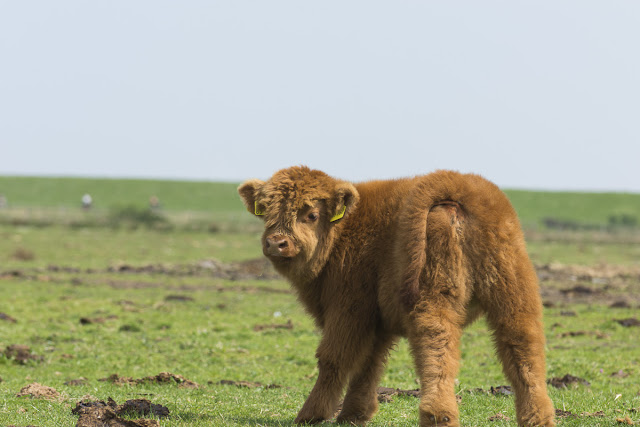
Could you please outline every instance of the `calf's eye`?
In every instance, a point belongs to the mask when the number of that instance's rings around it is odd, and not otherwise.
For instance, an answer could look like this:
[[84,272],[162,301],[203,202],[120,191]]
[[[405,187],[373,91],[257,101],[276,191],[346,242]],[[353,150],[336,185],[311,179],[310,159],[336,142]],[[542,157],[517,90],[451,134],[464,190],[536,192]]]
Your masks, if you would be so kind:
[[308,213],[307,220],[311,222],[316,221],[319,217],[318,213],[314,212]]

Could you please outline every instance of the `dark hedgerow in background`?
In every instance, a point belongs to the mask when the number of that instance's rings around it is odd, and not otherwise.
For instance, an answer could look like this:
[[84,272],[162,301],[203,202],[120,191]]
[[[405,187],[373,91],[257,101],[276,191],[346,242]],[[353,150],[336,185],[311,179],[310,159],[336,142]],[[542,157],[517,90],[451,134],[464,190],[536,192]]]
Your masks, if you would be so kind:
[[609,225],[615,227],[634,228],[638,226],[638,220],[636,216],[629,214],[619,214],[617,215],[613,215],[609,216],[608,221]]
[[615,214],[609,216],[606,223],[586,223],[570,219],[564,219],[553,217],[545,217],[542,219],[542,223],[546,228],[551,230],[574,231],[599,231],[610,232],[621,229],[633,229],[638,227],[638,221],[636,216],[628,214]]
[[217,233],[223,231],[238,231],[257,230],[259,224],[251,223],[245,220],[243,215],[236,215],[205,212],[182,212],[158,210],[130,205],[103,209],[93,209],[86,211],[79,209],[59,209],[41,208],[17,209],[0,211],[0,225],[41,228],[54,227],[68,227],[72,229],[101,228],[116,228],[135,229],[140,228],[165,231],[181,231],[211,233]]
[[133,229],[140,227],[144,227],[157,230],[168,230],[172,229],[172,225],[164,215],[157,211],[152,210],[148,208],[141,208],[131,205],[112,208],[108,216],[108,223],[111,227],[118,228],[123,227]]

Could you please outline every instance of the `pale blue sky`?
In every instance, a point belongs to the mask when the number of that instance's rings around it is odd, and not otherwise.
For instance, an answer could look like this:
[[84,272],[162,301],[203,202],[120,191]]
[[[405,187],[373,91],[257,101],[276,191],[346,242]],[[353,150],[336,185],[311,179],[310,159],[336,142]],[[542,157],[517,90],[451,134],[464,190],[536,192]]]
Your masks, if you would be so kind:
[[252,177],[266,178],[279,168],[302,163],[351,180],[407,176],[444,168],[480,173],[504,187],[521,188],[640,191],[640,1],[317,1],[59,1],[0,1],[0,174],[170,178],[239,181]]

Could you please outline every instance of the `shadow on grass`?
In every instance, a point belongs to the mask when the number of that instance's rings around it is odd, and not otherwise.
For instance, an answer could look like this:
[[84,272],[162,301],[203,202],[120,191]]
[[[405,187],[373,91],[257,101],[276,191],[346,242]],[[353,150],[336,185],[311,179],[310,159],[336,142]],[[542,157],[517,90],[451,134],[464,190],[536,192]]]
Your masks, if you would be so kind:
[[[225,417],[225,422],[233,422],[239,425],[250,425],[287,427],[296,427],[300,424],[294,424],[293,419],[284,421],[266,417],[251,417],[233,416],[231,417]],[[339,425],[328,421],[321,423],[312,425],[316,426],[334,426]]]
[[[177,411],[172,411],[170,415],[172,420],[177,421],[188,423],[197,423],[195,422],[205,423],[208,425],[216,425],[216,421],[219,421],[220,416],[215,416],[207,414],[191,412]],[[162,421],[161,418],[157,420]]]
[[[237,416],[221,414],[215,415],[186,412],[171,412],[171,418],[175,421],[186,423],[213,425],[223,425],[222,422],[226,425],[230,425],[247,426],[251,425],[289,427],[297,427],[298,425],[293,423],[293,418],[289,420],[279,420],[274,418],[264,417]],[[335,425],[329,422],[314,425],[321,426]]]

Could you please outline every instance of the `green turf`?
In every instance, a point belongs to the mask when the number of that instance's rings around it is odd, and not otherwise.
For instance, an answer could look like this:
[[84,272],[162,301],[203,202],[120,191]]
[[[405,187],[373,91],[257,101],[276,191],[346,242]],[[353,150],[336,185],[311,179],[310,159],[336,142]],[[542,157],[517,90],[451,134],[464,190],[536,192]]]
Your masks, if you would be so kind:
[[[21,365],[0,355],[0,425],[73,426],[77,420],[70,410],[83,395],[105,400],[110,396],[120,403],[132,398],[145,398],[168,407],[172,417],[160,421],[162,426],[240,426],[249,425],[290,426],[317,376],[314,353],[320,335],[282,280],[227,280],[205,275],[111,272],[109,267],[157,265],[172,267],[197,264],[213,258],[227,262],[260,258],[259,238],[261,222],[245,212],[231,184],[130,180],[55,179],[0,177],[0,193],[8,197],[14,219],[0,223],[0,311],[17,319],[17,324],[0,319],[0,349],[13,344],[26,344],[44,359]],[[637,338],[639,329],[621,327],[614,319],[639,316],[638,309],[612,309],[596,304],[545,309],[549,377],[573,374],[592,383],[549,392],[557,407],[577,414],[603,411],[604,417],[560,417],[559,426],[609,426],[625,416],[640,422],[640,350]],[[542,218],[551,217],[587,224],[606,224],[610,215],[640,216],[640,195],[563,193],[507,191],[528,231],[528,248],[535,263],[640,265],[639,240],[626,230],[559,233],[539,230]],[[482,320],[465,331],[457,392],[462,398],[460,409],[462,426],[516,425],[512,396],[490,396],[474,389],[507,384],[492,348],[487,326]],[[114,206],[132,205],[145,209],[151,195],[157,195],[170,222],[181,226],[160,231],[143,227],[79,227],[78,223],[99,224]],[[405,341],[400,341],[390,358],[381,385],[406,389],[417,388],[411,357]],[[371,426],[416,426],[418,400],[411,397],[395,397],[391,403],[383,403]],[[136,378],[155,375],[163,371],[179,374],[201,385],[196,391],[171,385],[118,386],[97,380],[113,373]],[[33,381],[56,388],[62,395],[59,401],[17,398],[18,390]],[[278,388],[243,388],[217,384],[221,380],[250,381],[282,386]],[[90,213],[80,210],[80,197],[87,191],[93,195],[96,205]],[[284,324],[290,319],[294,328],[254,331],[255,325]],[[105,319],[103,323],[81,325],[81,317]],[[85,386],[65,385],[66,380],[87,378]],[[512,421],[487,421],[498,412]],[[167,299],[171,295],[187,296],[186,302]],[[573,318],[562,314],[566,310],[576,311]]]
[[[102,400],[111,397],[120,403],[128,399],[143,397],[167,406],[173,415],[161,423],[166,426],[247,425],[290,425],[317,375],[313,353],[319,337],[309,318],[302,312],[293,295],[237,291],[234,282],[216,280],[155,278],[156,287],[113,288],[91,280],[147,282],[136,276],[106,275],[85,277],[86,283],[68,280],[53,283],[42,278],[35,280],[5,280],[2,284],[8,296],[0,306],[19,321],[15,324],[0,322],[1,344],[26,344],[45,360],[21,365],[0,356],[3,381],[0,385],[0,421],[10,424],[48,426],[73,425],[75,418],[68,408],[87,393]],[[605,419],[564,419],[560,425],[614,425],[614,419],[621,414],[635,416],[629,409],[640,406],[637,379],[640,361],[640,345],[635,338],[637,331],[619,325],[611,319],[633,315],[635,311],[576,306],[577,317],[561,317],[559,308],[546,311],[549,376],[575,375],[592,382],[590,387],[581,385],[565,390],[551,390],[551,395],[557,406],[575,413],[604,411]],[[495,425],[486,419],[500,412],[514,420],[513,397],[490,396],[474,390],[506,384],[491,347],[489,333],[483,321],[466,330],[463,338],[461,367],[457,391],[462,397],[460,408],[463,425]],[[391,355],[382,385],[407,389],[417,387],[407,343],[402,340]],[[174,385],[115,386],[98,380],[114,373],[137,378],[154,375],[164,370],[181,375],[202,385],[198,390],[181,389]],[[393,402],[384,404],[371,425],[414,425],[417,421],[417,398],[396,397]],[[34,381],[56,388],[62,395],[62,401],[50,402],[14,397],[21,387]],[[282,386],[273,390],[263,387],[247,389],[217,383],[222,380],[242,380]],[[283,324],[292,319],[293,329],[254,331],[254,326],[260,324]],[[591,335],[563,338],[561,333],[579,330],[596,331],[606,335],[601,338]],[[80,317],[104,317],[105,323],[80,325]],[[165,298],[176,293],[192,297],[193,301],[171,302]],[[86,385],[72,387],[64,382],[83,377],[87,379]],[[283,282],[271,281],[269,287],[287,289]],[[610,377],[621,370],[631,376],[624,378]],[[215,284],[229,290],[213,289]]]
[[[114,230],[98,228],[69,229],[65,227],[49,227],[45,228],[0,226],[0,257],[3,267],[7,268],[24,266],[35,267],[45,267],[52,264],[89,268],[96,268],[125,263],[130,263],[138,265],[164,263],[182,263],[213,258],[225,261],[251,259],[261,256],[259,233],[227,233],[157,232],[145,229],[129,230]],[[16,253],[21,249],[32,253],[33,259],[27,260],[16,258]]]
[[592,265],[609,264],[632,265],[638,265],[640,258],[640,243],[636,242],[630,243],[616,243],[614,239],[606,242],[594,242],[587,239],[580,242],[575,242],[539,240],[530,240],[527,244],[528,250],[530,257],[535,264],[547,264],[554,263],[571,264]]
[[[145,398],[170,408],[171,418],[160,421],[163,426],[257,425],[290,426],[317,376],[314,355],[319,335],[292,293],[273,293],[273,289],[287,291],[287,284],[279,280],[228,281],[213,277],[148,273],[109,272],[107,268],[124,264],[138,266],[150,264],[173,266],[197,263],[203,259],[218,258],[228,261],[260,257],[258,234],[166,232],[148,230],[70,229],[66,227],[41,228],[0,226],[0,271],[22,271],[22,275],[5,275],[0,281],[2,295],[0,311],[17,319],[17,324],[0,320],[0,347],[16,344],[29,345],[44,361],[20,365],[0,355],[0,425],[74,426],[77,418],[69,411],[82,396],[91,395],[99,399],[113,398],[119,403],[135,398]],[[615,418],[629,416],[638,422],[638,414],[628,410],[640,408],[638,328],[622,328],[614,319],[638,316],[638,309],[616,309],[585,305],[569,307],[578,315],[569,318],[561,313],[568,307],[549,308],[545,315],[549,376],[574,375],[588,380],[592,385],[549,391],[557,407],[575,413],[604,411],[604,418],[582,417],[560,419],[560,425],[583,426],[616,425]],[[466,330],[462,343],[462,360],[457,391],[462,397],[460,408],[462,426],[514,425],[513,397],[490,396],[473,390],[507,384],[491,346],[490,333],[482,320]],[[400,341],[390,358],[381,385],[405,389],[417,388],[411,357],[405,341]],[[390,403],[383,403],[371,426],[416,425],[418,399],[398,396]],[[117,386],[97,380],[114,373],[137,378],[154,375],[166,370],[201,384],[198,390],[183,389],[173,385]],[[14,397],[22,387],[34,381],[55,388],[62,394],[62,400],[52,402]],[[219,380],[250,381],[282,386],[278,388],[243,388],[218,384]],[[254,330],[255,325],[284,324],[291,318],[293,329]],[[12,258],[18,246],[34,252],[31,261]],[[487,419],[499,412],[511,418],[510,422],[492,422]],[[81,317],[104,318],[104,323],[81,325]],[[80,386],[65,385],[65,381],[85,377],[88,383]],[[191,297],[186,301],[166,300],[171,294]],[[562,336],[571,331],[588,331],[581,336]],[[50,269],[49,265],[74,267],[78,270]],[[628,377],[610,376],[621,369]]]

